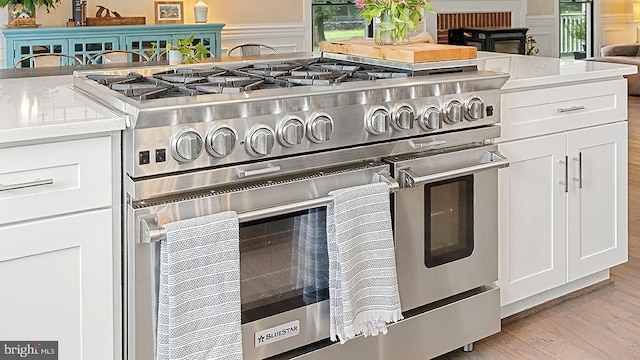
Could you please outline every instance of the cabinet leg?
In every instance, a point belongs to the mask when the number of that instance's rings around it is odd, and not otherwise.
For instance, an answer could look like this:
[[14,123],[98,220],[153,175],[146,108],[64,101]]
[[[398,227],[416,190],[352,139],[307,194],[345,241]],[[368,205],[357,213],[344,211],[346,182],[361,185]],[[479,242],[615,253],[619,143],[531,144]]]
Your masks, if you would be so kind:
[[462,351],[465,352],[469,352],[473,351],[474,347],[473,348],[473,343],[468,343],[470,344],[467,344],[462,347]]

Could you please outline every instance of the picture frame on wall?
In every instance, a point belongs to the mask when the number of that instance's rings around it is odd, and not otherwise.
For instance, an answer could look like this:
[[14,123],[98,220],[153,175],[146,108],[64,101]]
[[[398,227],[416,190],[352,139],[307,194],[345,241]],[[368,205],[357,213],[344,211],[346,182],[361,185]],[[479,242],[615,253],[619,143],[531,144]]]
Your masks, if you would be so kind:
[[180,24],[184,22],[184,16],[183,1],[154,1],[154,5],[155,21],[156,24]]

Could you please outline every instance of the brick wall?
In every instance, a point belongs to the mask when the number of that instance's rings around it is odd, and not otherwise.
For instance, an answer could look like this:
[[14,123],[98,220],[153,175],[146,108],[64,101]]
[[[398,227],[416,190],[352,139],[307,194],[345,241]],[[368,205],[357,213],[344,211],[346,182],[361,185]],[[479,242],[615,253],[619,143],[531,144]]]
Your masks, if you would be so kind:
[[511,12],[490,12],[488,13],[437,13],[437,42],[439,43],[446,44],[448,39],[448,29],[451,29],[463,27],[511,27]]

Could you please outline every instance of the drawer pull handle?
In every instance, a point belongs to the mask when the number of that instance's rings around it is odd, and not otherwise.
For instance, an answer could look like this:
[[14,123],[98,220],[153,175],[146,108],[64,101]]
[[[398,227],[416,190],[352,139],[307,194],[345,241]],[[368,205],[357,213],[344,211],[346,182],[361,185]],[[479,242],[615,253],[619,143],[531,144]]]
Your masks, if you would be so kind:
[[35,180],[27,182],[7,185],[4,185],[0,184],[0,192],[2,191],[6,191],[25,188],[29,187],[33,187],[53,184],[53,179],[44,179],[46,180],[35,179]]
[[241,178],[249,177],[267,174],[280,171],[281,170],[280,166],[275,166],[273,167],[269,167],[260,169],[250,170],[242,170],[238,171],[238,177]]
[[575,111],[584,110],[586,109],[586,107],[581,105],[582,106],[574,106],[566,108],[559,108],[556,110],[560,113],[563,113]]
[[410,139],[409,144],[413,149],[426,149],[436,147],[440,145],[446,144],[446,140],[438,140],[425,143],[413,142],[415,141],[411,140]]
[[483,171],[509,167],[509,160],[497,151],[486,152],[482,163],[457,169],[421,176],[418,175],[413,172],[410,167],[398,169],[402,179],[401,182],[404,188],[408,188],[421,186],[425,184],[432,183],[453,178],[477,173]]

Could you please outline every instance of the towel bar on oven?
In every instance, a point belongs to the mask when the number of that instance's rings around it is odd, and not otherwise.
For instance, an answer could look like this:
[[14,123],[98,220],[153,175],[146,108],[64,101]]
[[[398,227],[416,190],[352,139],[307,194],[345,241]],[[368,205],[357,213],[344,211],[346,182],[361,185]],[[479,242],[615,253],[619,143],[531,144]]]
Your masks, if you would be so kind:
[[[275,216],[311,208],[327,205],[334,199],[330,196],[327,196],[284,205],[276,206],[266,209],[261,209],[242,213],[238,213],[238,218],[239,222],[247,222],[271,216]],[[153,219],[145,218],[138,218],[140,229],[140,243],[147,243],[156,242],[166,239],[166,230],[162,227],[158,227],[157,222],[157,216],[153,222]],[[396,192],[400,187],[398,182],[387,173],[379,173],[377,181],[388,183],[390,193]]]

